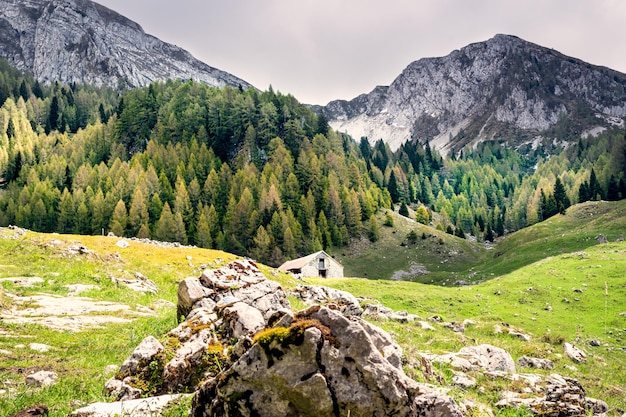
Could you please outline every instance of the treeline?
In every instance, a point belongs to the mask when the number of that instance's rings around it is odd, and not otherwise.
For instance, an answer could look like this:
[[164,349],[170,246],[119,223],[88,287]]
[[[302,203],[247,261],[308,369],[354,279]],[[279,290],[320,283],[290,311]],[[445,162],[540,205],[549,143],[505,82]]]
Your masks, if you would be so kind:
[[622,130],[611,130],[598,137],[586,139],[547,159],[538,151],[529,157],[494,140],[445,159],[428,145],[408,142],[393,153],[381,139],[372,145],[365,137],[358,142],[329,129],[328,122],[291,96],[269,91],[212,88],[188,81],[169,81],[122,93],[79,86],[50,85],[43,88],[28,77],[1,66],[6,94],[0,113],[0,225],[14,224],[40,231],[88,234],[113,233],[119,236],[139,236],[222,249],[274,265],[293,257],[321,249],[331,251],[363,236],[375,240],[379,235],[376,214],[381,207],[400,207],[405,216],[411,206],[421,221],[462,237],[469,233],[485,241],[537,222],[566,209],[569,204],[592,199],[617,199],[625,197],[626,139]]

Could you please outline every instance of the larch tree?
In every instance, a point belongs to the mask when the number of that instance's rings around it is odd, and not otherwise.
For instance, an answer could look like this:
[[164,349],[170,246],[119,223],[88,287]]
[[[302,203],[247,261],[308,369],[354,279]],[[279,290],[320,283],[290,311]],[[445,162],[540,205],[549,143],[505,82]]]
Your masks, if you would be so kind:
[[175,232],[176,226],[175,219],[170,207],[169,203],[166,202],[163,206],[160,217],[156,225],[154,235],[155,239],[161,241],[166,241],[171,242],[176,240]]
[[110,231],[116,236],[120,237],[125,236],[126,232],[126,228],[128,221],[128,216],[126,206],[123,200],[119,200],[114,209],[113,213],[109,227]]

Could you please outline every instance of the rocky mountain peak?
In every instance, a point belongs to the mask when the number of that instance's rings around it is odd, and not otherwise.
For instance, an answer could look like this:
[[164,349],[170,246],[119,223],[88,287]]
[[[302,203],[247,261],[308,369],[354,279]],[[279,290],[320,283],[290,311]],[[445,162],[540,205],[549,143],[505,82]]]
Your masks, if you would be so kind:
[[22,70],[32,72],[35,77],[44,82],[86,83],[97,85],[137,87],[168,79],[191,79],[215,86],[231,85],[237,87],[250,88],[250,84],[230,74],[212,67],[196,59],[186,51],[176,46],[164,42],[144,32],[140,25],[97,3],[87,0],[0,0],[0,56],[5,57],[13,65]]
[[332,127],[350,134],[357,139],[365,135],[372,142],[382,138],[394,150],[407,140],[428,141],[443,153],[459,149],[464,146],[486,140],[503,139],[518,145],[544,139],[574,140],[590,131],[597,131],[613,125],[623,126],[626,113],[626,75],[606,68],[592,65],[510,35],[497,35],[488,41],[471,44],[444,57],[420,59],[412,63],[388,86],[378,86],[371,93],[361,95],[349,101],[337,100],[320,109],[328,118]]

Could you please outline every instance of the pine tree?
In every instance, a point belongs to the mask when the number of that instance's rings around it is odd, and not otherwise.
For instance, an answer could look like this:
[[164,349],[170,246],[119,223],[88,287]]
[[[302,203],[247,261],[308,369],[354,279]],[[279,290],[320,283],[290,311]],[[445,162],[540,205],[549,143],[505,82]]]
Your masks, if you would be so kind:
[[399,209],[399,214],[405,217],[409,217],[409,211],[407,206],[403,201]]
[[188,243],[187,234],[182,214],[178,210],[174,216],[174,223],[173,240],[182,244],[185,245]]
[[567,197],[565,189],[559,177],[557,177],[554,188],[554,198],[556,205],[556,211],[561,214],[565,214],[567,208],[571,205],[568,197]]
[[430,223],[430,214],[428,210],[425,206],[422,205],[416,210],[415,219],[418,222],[427,225]]
[[71,194],[66,187],[63,191],[59,205],[59,210],[57,226],[57,231],[60,233],[72,233],[74,229],[74,225],[76,220],[75,213],[74,203],[73,198]]
[[149,214],[144,195],[138,186],[133,194],[130,208],[128,216],[128,231],[130,236],[136,236],[141,228],[142,225],[148,225],[149,221]]
[[96,235],[103,234],[107,223],[105,200],[102,190],[100,188],[91,202],[92,214],[91,223],[92,233]]
[[375,215],[372,215],[369,219],[368,237],[371,242],[375,242],[379,240],[380,238],[380,229]]
[[74,229],[74,233],[82,235],[86,235],[91,233],[90,216],[89,210],[87,206],[84,201],[79,204],[76,213],[76,221]]
[[196,227],[196,243],[199,247],[206,248],[211,248],[213,243],[208,221],[206,214],[203,209],[199,215]]
[[614,175],[611,175],[607,186],[607,200],[610,201],[615,201],[619,200],[619,188],[618,183]]
[[270,259],[272,251],[272,239],[263,226],[259,226],[253,240],[253,246],[251,252],[253,258],[260,262],[264,263],[268,263]]
[[127,211],[125,204],[123,200],[119,200],[115,207],[111,221],[109,227],[110,231],[116,236],[120,237],[125,236],[128,219]]
[[163,241],[171,242],[176,241],[176,237],[175,233],[176,229],[176,223],[170,207],[168,202],[166,202],[163,207],[160,217],[156,225],[154,236],[156,240]]

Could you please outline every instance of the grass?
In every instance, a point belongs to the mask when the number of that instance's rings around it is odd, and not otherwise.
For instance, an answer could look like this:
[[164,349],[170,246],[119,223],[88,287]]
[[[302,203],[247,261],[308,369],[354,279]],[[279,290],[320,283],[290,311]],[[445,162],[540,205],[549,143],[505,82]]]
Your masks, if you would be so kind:
[[[189,276],[199,276],[203,263],[215,268],[237,257],[222,252],[189,248],[166,248],[130,241],[130,248],[123,249],[115,246],[119,239],[93,236],[48,235],[29,232],[19,239],[0,238],[0,252],[3,265],[0,269],[0,278],[20,276],[36,276],[44,278],[45,283],[28,288],[17,287],[9,283],[0,284],[0,302],[4,308],[9,307],[10,299],[2,294],[6,292],[26,296],[41,293],[67,295],[65,285],[78,283],[98,285],[102,290],[81,294],[103,301],[113,301],[146,306],[159,299],[176,302],[177,282]],[[112,376],[103,374],[107,365],[120,365],[140,342],[148,335],[162,336],[177,325],[175,308],[159,310],[156,316],[134,320],[131,325],[109,325],[105,328],[76,333],[55,331],[36,325],[11,325],[0,321],[0,348],[12,353],[3,356],[0,365],[0,389],[9,392],[0,396],[0,415],[10,415],[35,404],[45,403],[50,407],[50,417],[65,416],[75,409],[88,403],[108,400],[103,394],[104,383]],[[137,271],[156,283],[160,290],[157,295],[136,293],[123,286],[115,285],[110,278],[132,275]],[[59,384],[45,388],[26,387],[25,376],[40,370],[51,370],[59,374]],[[29,343],[43,343],[53,347],[49,353],[39,353],[28,350]],[[69,255],[68,248],[79,243],[83,245],[91,252],[79,255]],[[2,228],[2,235],[12,235],[11,231]]]
[[[391,333],[404,349],[407,360],[406,373],[418,380],[434,383],[450,383],[451,369],[437,365],[431,375],[415,363],[418,352],[440,353],[458,350],[465,345],[488,343],[507,349],[515,360],[524,355],[552,359],[557,367],[552,371],[531,371],[542,373],[555,372],[578,379],[592,397],[608,401],[613,416],[617,409],[626,409],[626,359],[623,348],[626,344],[626,317],[619,314],[626,311],[626,243],[614,241],[626,228],[625,201],[614,203],[587,203],[570,208],[566,216],[558,216],[507,237],[490,250],[479,244],[456,238],[396,216],[394,228],[381,227],[381,240],[375,244],[364,242],[334,254],[345,264],[347,272],[365,279],[307,279],[305,283],[332,286],[398,310],[417,314],[425,320],[435,314],[450,322],[473,318],[476,323],[460,334],[434,324],[436,331],[423,330],[415,324],[376,323]],[[16,239],[1,238],[15,232],[0,228],[0,277],[41,276],[46,282],[31,288],[20,288],[8,283],[0,284],[0,306],[10,308],[11,299],[5,293],[28,295],[39,293],[67,295],[67,284],[96,284],[102,289],[84,294],[96,299],[148,306],[159,298],[176,303],[177,282],[189,276],[199,276],[203,266],[218,267],[236,258],[223,252],[191,248],[166,248],[130,241],[130,247],[124,249],[115,245],[119,239],[93,236],[49,235],[30,232]],[[0,321],[0,350],[10,351],[0,359],[0,391],[0,415],[9,415],[38,403],[48,404],[51,417],[66,416],[70,411],[92,402],[108,400],[101,389],[110,376],[103,372],[108,364],[120,365],[145,336],[152,335],[158,338],[177,325],[175,308],[158,310],[156,316],[137,319],[129,325],[113,325],[80,333],[59,332],[35,325],[10,325]],[[460,279],[469,280],[470,275],[485,282],[470,286],[434,286],[416,282],[382,280],[386,273],[408,268],[410,262],[419,263],[432,272],[421,281],[451,284]],[[486,390],[452,388],[451,395],[488,404],[495,400],[506,383],[475,376]],[[111,278],[132,276],[136,271],[154,281],[159,288],[159,294],[138,294],[113,283]],[[59,384],[46,388],[31,388],[24,384],[25,375],[43,369],[59,373]],[[562,342],[572,342],[589,354],[587,364],[575,364],[563,357]],[[260,264],[265,275],[289,289],[303,282]],[[493,330],[504,323],[529,334],[533,339],[528,343]],[[167,412],[168,417],[187,415],[189,399]],[[28,349],[29,343],[44,343],[53,347],[50,352],[38,353]],[[89,253],[69,256],[68,247],[79,243],[89,249]],[[401,246],[410,230],[416,230],[419,237],[417,244]],[[526,416],[526,411],[496,410],[496,416]],[[595,237],[601,232],[613,243],[598,245]],[[303,303],[290,296],[294,309],[304,308]],[[598,340],[602,346],[590,347],[590,340]]]

